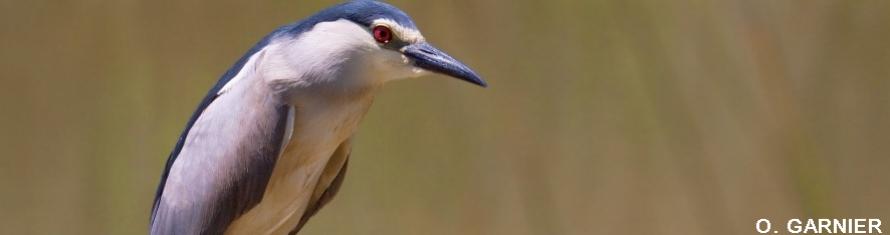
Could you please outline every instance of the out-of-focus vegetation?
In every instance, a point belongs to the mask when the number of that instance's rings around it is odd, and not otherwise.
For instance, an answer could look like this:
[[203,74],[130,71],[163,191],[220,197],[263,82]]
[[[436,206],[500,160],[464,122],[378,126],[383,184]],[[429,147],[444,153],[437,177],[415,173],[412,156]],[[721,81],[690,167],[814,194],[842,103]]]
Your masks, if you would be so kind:
[[[429,40],[477,69],[492,85],[486,90],[439,76],[391,83],[379,97],[360,129],[347,179],[338,197],[307,225],[304,234],[753,234],[757,218],[771,218],[775,227],[783,227],[782,220],[798,217],[890,218],[890,30],[890,1],[785,1],[763,0],[705,1],[601,1],[463,0],[459,1],[394,1],[413,16]],[[0,108],[0,234],[145,234],[154,190],[168,153],[187,119],[207,89],[250,46],[275,27],[307,16],[334,1],[216,1],[4,0],[0,2]]]

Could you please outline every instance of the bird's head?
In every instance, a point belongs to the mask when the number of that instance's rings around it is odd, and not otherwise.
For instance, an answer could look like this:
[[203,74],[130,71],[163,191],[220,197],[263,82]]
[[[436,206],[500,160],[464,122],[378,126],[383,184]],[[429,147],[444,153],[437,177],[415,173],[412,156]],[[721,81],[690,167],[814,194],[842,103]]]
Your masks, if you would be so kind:
[[[404,78],[417,77],[428,72],[443,74],[485,87],[487,83],[469,67],[428,43],[409,16],[394,6],[377,1],[361,0],[347,2],[324,10],[302,21],[283,27],[274,33],[272,38],[273,56],[279,57],[278,67],[290,67],[288,63],[301,63],[292,65],[302,68],[311,68],[311,70],[295,71],[305,74],[329,73],[333,71],[347,70],[373,74],[358,79],[372,79],[378,82]],[[322,77],[338,77],[336,76],[318,76]]]

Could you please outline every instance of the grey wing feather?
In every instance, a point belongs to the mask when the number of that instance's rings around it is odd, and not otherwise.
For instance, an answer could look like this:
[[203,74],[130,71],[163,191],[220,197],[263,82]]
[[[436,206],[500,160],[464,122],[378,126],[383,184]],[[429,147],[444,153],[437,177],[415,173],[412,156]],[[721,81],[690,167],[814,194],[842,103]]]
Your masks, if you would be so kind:
[[289,116],[287,111],[290,107],[280,102],[274,93],[262,90],[262,85],[248,82],[239,88],[216,98],[198,118],[187,136],[183,148],[172,165],[169,174],[153,215],[151,230],[151,234],[223,234],[231,222],[257,204],[261,200],[281,149]]

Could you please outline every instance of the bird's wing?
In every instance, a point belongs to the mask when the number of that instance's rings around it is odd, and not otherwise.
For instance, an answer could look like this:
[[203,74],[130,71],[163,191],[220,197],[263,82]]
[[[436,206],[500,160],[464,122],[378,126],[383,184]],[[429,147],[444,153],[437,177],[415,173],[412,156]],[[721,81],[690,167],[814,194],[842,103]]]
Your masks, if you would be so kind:
[[337,193],[344,179],[346,172],[349,158],[351,154],[351,137],[341,144],[328,161],[328,162],[317,183],[306,210],[303,214],[299,223],[289,234],[297,234],[309,219],[313,216],[325,205],[332,200]]
[[261,200],[288,131],[294,112],[292,107],[285,104],[272,92],[268,91],[252,71],[245,74],[238,73],[239,84],[224,93],[219,93],[199,110],[200,114],[194,118],[170,159],[162,179],[152,216],[151,234],[222,234],[231,222],[254,206]]
[[152,206],[152,215],[150,224],[154,224],[155,215],[171,169],[173,165],[183,148],[191,129],[195,123],[208,107],[212,103],[219,97],[221,91],[237,77],[249,69],[253,69],[252,65],[247,64],[255,64],[255,55],[261,54],[263,48],[270,43],[272,36],[271,34],[261,40],[255,45],[230,68],[225,72],[211,89],[207,93],[199,104],[196,110],[189,119],[184,129],[180,135],[175,146],[169,155],[165,165],[165,168],[156,191],[155,199]]

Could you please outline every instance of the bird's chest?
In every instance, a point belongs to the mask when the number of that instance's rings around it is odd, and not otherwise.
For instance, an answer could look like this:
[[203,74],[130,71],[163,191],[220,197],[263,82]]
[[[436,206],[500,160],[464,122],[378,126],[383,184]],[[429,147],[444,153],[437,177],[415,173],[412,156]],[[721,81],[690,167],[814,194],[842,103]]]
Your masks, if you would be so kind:
[[229,230],[229,234],[240,234],[244,232],[259,234],[267,233],[272,234],[286,233],[295,227],[304,213],[328,161],[340,145],[353,135],[358,125],[371,103],[370,99],[356,102],[333,104],[327,104],[323,106],[294,106],[291,114],[292,128],[289,138],[285,137],[286,146],[280,154],[263,196],[261,202],[240,218]]
[[295,107],[294,123],[291,137],[279,158],[275,168],[281,167],[284,173],[296,174],[318,172],[314,170],[302,171],[298,168],[314,166],[323,168],[327,160],[338,147],[342,143],[354,134],[361,120],[367,111],[370,102],[357,102],[346,104],[338,104],[319,108]]

